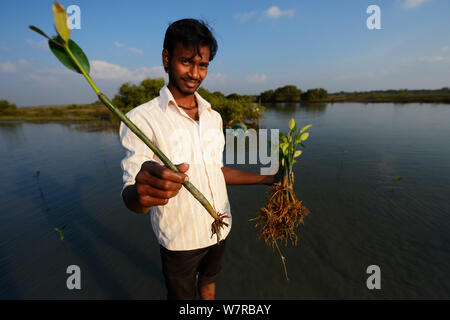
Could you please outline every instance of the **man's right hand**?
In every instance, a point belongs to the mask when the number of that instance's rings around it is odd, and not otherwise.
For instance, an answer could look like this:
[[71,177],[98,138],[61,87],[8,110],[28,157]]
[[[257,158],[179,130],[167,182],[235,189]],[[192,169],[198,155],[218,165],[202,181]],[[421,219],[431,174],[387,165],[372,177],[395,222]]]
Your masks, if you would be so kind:
[[176,166],[181,173],[176,173],[169,169],[153,161],[148,161],[143,163],[140,170],[136,176],[135,180],[135,184],[126,188],[123,193],[124,202],[130,210],[139,213],[146,213],[151,207],[164,205],[168,203],[169,199],[177,195],[182,186],[182,183],[188,180],[188,176],[184,173],[189,169],[189,165],[184,163]]

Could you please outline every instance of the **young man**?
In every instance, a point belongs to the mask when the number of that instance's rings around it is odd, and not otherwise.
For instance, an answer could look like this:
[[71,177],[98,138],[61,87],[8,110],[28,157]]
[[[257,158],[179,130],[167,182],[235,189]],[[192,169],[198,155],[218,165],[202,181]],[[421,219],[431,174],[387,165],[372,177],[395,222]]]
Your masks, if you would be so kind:
[[[149,212],[153,229],[160,245],[163,272],[168,292],[167,299],[196,299],[196,282],[202,299],[215,299],[215,280],[219,271],[227,237],[231,227],[231,214],[227,194],[226,185],[253,184],[262,184],[271,185],[274,181],[274,176],[254,174],[224,167],[222,163],[224,138],[221,115],[211,109],[211,105],[196,92],[207,74],[209,64],[216,54],[217,43],[211,32],[204,23],[193,19],[184,19],[172,23],[166,31],[162,56],[163,65],[169,76],[169,83],[160,90],[160,96],[133,109],[126,115],[175,163],[180,163],[177,167],[181,173],[176,173],[161,165],[162,163],[147,146],[138,139],[123,123],[120,128],[121,143],[126,150],[126,156],[122,161],[124,186],[122,194],[126,206],[132,211],[143,214]],[[199,189],[219,213],[225,213],[230,217],[225,220],[229,226],[221,230],[222,240],[218,245],[215,236],[211,238],[211,224],[214,220],[200,204],[181,184],[188,179]]]

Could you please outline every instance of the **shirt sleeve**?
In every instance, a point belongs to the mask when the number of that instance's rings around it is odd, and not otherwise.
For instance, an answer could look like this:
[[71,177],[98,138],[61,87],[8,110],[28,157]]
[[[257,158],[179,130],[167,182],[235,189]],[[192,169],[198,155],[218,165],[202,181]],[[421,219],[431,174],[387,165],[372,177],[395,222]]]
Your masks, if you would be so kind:
[[222,149],[222,153],[220,159],[219,158],[221,168],[224,167],[223,161],[224,153],[225,138],[223,124],[223,120],[220,114],[219,115],[219,133],[223,139]]
[[[126,187],[135,183],[135,179],[137,174],[140,170],[143,163],[150,160],[153,160],[154,154],[152,150],[144,143],[122,122],[121,122],[119,131],[121,144],[127,153],[121,162],[121,167],[123,171],[123,186],[121,192],[121,197],[123,191]],[[132,110],[126,115],[152,142],[154,137],[153,131],[150,125],[139,113]]]

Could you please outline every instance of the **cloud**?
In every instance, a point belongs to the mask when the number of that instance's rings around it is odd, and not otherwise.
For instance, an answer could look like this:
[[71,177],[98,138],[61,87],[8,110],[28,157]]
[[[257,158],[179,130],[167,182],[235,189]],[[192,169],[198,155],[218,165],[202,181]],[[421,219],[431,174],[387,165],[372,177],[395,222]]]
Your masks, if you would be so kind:
[[254,11],[250,11],[252,12],[242,13],[236,13],[233,17],[233,19],[237,20],[241,22],[243,22],[247,21],[251,19],[255,16],[256,16],[256,12]]
[[33,74],[28,75],[28,79],[31,80],[32,80],[42,85],[47,86],[51,85],[52,86],[59,84],[61,84],[61,81],[55,77],[51,76],[44,76],[38,75],[33,73]]
[[12,73],[16,73],[18,70],[18,69],[29,66],[30,64],[28,61],[22,58],[18,60],[17,63],[13,63],[9,61],[3,62],[5,63],[0,63],[0,72]]
[[247,80],[252,83],[256,83],[265,82],[267,80],[267,76],[264,74],[251,74],[247,76]]
[[15,73],[17,70],[16,66],[12,63],[9,61],[5,62],[0,64],[0,71],[2,72],[11,73]]
[[447,52],[450,51],[450,46],[448,45],[444,46],[441,48],[442,53],[443,52]]
[[438,62],[443,61],[446,59],[442,56],[434,56],[430,57],[423,57],[418,60],[421,62]]
[[269,18],[277,19],[283,16],[292,17],[294,14],[294,10],[292,9],[284,10],[280,10],[277,6],[273,6],[268,9],[268,10],[264,12],[264,16],[268,17]]
[[427,2],[429,2],[432,0],[404,0],[402,6],[405,8],[411,8],[418,7],[423,4]]
[[129,51],[133,53],[138,55],[142,55],[143,53],[143,51],[137,48],[129,47],[131,48],[128,48]]
[[109,63],[109,62],[98,60],[92,60],[91,63],[91,73],[93,78],[104,80],[119,80],[122,82],[132,81],[133,82],[137,81],[141,81],[146,78],[164,77],[165,73],[162,66],[146,67],[140,67],[134,70],[130,70],[125,67]]
[[124,47],[124,44],[123,44],[119,42],[115,41],[114,43],[115,47],[121,48]]
[[28,39],[25,39],[26,43],[32,47],[41,50],[47,50],[48,48],[48,44],[47,40],[36,41]]

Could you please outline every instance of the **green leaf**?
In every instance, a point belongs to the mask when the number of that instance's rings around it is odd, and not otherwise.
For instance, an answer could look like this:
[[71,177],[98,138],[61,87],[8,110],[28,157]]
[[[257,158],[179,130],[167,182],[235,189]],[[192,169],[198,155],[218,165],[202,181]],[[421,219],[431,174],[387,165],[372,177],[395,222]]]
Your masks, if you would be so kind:
[[40,34],[48,39],[49,39],[51,38],[40,29],[35,26],[31,25],[30,24],[29,28],[34,31]]
[[304,127],[300,130],[300,133],[302,133],[312,126],[313,125],[308,125]]
[[289,122],[289,126],[290,130],[293,130],[296,124],[294,118],[291,118]]
[[287,149],[289,145],[289,144],[285,142],[280,144],[280,149],[281,149],[283,154],[287,154]]
[[306,132],[302,134],[301,137],[301,141],[304,141],[308,139],[309,135],[309,134],[310,133]]
[[68,44],[70,37],[70,28],[68,27],[67,20],[67,14],[65,8],[57,2],[55,1],[52,6],[53,14],[55,25],[56,30],[59,35],[63,40],[66,45]]
[[282,166],[286,165],[285,164],[285,160],[283,157],[281,161]]
[[[73,71],[80,73],[82,73],[77,66],[72,60],[65,48],[58,46],[53,42],[61,43],[62,39],[58,36],[56,36],[49,40],[49,45],[50,49],[60,62],[68,68]],[[69,40],[68,46],[73,55],[78,61],[82,68],[89,74],[90,68],[89,61],[86,56],[82,50],[73,40]]]
[[301,155],[302,153],[302,151],[301,150],[297,150],[296,152],[295,150],[294,157],[295,158]]

